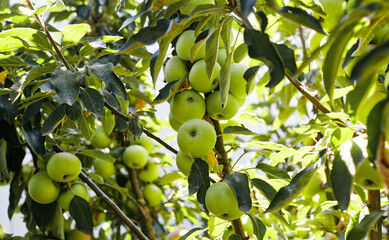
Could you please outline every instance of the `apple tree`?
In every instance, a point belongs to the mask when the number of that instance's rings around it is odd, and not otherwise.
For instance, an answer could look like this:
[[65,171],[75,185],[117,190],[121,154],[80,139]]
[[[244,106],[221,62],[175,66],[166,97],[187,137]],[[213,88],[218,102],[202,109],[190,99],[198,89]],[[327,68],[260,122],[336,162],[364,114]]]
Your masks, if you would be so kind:
[[5,239],[316,239],[380,239],[388,237],[389,226],[387,209],[389,185],[388,135],[389,35],[389,2],[385,0],[257,0],[61,0],[49,1],[27,0],[1,0],[0,9],[0,183],[9,186],[8,219],[18,213],[22,214],[27,230],[23,237],[0,229],[0,236]]

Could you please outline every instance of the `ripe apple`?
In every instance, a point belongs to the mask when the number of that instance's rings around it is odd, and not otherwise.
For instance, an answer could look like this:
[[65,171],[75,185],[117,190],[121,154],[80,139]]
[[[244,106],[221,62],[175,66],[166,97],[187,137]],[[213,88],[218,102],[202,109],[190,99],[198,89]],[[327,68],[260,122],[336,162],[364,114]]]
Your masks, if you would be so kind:
[[144,197],[150,207],[154,207],[158,206],[163,199],[164,197],[164,195],[162,191],[157,185],[153,184],[149,184],[144,187],[143,192]]
[[238,111],[239,107],[239,105],[238,101],[233,94],[228,93],[228,97],[226,105],[223,108],[223,104],[221,98],[220,91],[215,91],[206,97],[206,104],[207,112],[210,116],[211,117],[216,120],[225,120],[230,119],[235,116],[235,115]]
[[67,182],[75,180],[78,176],[81,170],[82,166],[81,162],[79,158],[73,154],[65,152],[61,152],[53,155],[49,160],[47,164],[47,172],[50,177],[54,180],[58,182]]
[[197,92],[193,90],[185,90],[185,91],[177,93],[174,97],[170,105],[170,110],[173,117],[178,121],[183,123],[190,119],[202,119],[206,111],[206,107],[204,98]]
[[189,15],[189,14],[192,10],[192,9],[198,5],[205,4],[214,4],[214,0],[192,0],[188,2],[185,7],[184,7],[180,10],[181,14]]
[[181,173],[182,173],[186,176],[189,176],[191,167],[192,167],[194,160],[190,156],[185,154],[180,150],[179,150],[176,156],[176,163],[177,167]]
[[32,176],[28,184],[28,190],[29,194],[34,201],[41,204],[48,204],[54,202],[57,198],[60,192],[60,186],[49,177],[46,171],[42,171]]
[[71,186],[71,189],[61,193],[57,201],[58,201],[58,203],[66,212],[67,210],[68,212],[70,203],[74,196],[75,195],[76,195],[85,199],[86,200],[88,200],[89,196],[87,187],[84,184],[80,183],[76,183]]
[[[248,65],[239,63],[233,63],[231,66],[231,72],[230,87],[229,92],[235,96],[238,99],[242,98],[245,99],[247,95],[246,90],[247,81],[243,78],[244,74],[248,68]],[[249,92],[250,94],[253,90],[254,85],[253,84],[250,86],[250,90]]]
[[206,68],[206,64],[204,60],[203,59],[198,61],[192,66],[192,67],[189,73],[189,82],[193,89],[199,92],[207,93],[213,90],[218,86],[221,66],[216,62],[215,64],[214,71],[210,79],[208,76]]
[[164,70],[165,78],[168,83],[181,78],[188,74],[188,70],[187,67],[186,62],[177,56],[174,56],[167,61]]
[[188,230],[184,229],[177,229],[172,232],[171,232],[167,235],[165,240],[178,240],[188,232]]
[[101,149],[101,148],[105,148],[109,147],[112,141],[109,137],[105,132],[103,127],[102,126],[97,128],[92,138],[91,143],[93,147]]
[[370,160],[366,159],[358,166],[358,167],[354,176],[354,182],[358,185],[366,189],[371,190],[379,190],[383,188],[384,186],[384,182],[381,173],[375,169]]
[[135,169],[139,169],[143,168],[146,164],[148,160],[149,155],[147,151],[143,146],[139,145],[132,145],[128,147],[124,150],[123,156],[123,160],[124,164],[131,168]]
[[146,182],[152,182],[156,180],[159,176],[159,175],[161,169],[161,165],[152,159],[150,159],[145,166],[140,172],[138,175],[139,179]]
[[84,233],[78,230],[74,229],[75,230],[71,230],[65,233],[66,237],[65,239],[68,240],[90,240],[91,238],[91,236]]
[[211,185],[206,192],[205,199],[206,206],[211,213],[217,217],[226,220],[234,220],[239,218],[245,213],[239,209],[237,200],[235,194],[233,190],[228,183],[224,182],[218,182]]
[[169,122],[171,127],[176,131],[178,131],[181,126],[184,123],[180,122],[174,118],[171,112],[169,114]]
[[153,150],[154,146],[153,140],[149,137],[144,134],[143,134],[138,138],[130,137],[130,142],[131,144],[135,144],[143,146],[148,152],[151,152]]
[[94,159],[93,161],[93,165],[95,172],[104,178],[109,178],[116,174],[116,169],[114,163],[106,160],[100,159]]
[[191,119],[183,124],[180,128],[177,134],[177,142],[179,147],[182,152],[194,158],[200,158],[206,156],[213,148],[216,142],[216,134],[215,130],[212,125],[208,122],[204,120],[198,119]]
[[[192,47],[195,43],[196,38],[194,34],[194,30],[186,30],[178,37],[175,48],[178,56],[183,60],[188,61],[190,61],[190,51]],[[194,60],[196,61],[205,57],[205,44],[203,44],[199,49],[196,55]]]

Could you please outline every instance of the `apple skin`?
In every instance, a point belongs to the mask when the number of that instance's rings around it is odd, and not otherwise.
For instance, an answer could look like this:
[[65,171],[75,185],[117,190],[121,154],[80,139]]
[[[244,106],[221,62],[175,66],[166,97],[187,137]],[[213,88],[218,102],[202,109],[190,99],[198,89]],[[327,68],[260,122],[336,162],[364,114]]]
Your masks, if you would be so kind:
[[102,126],[97,128],[92,138],[91,143],[93,147],[100,149],[109,147],[112,141],[109,137],[105,132],[103,127]]
[[29,194],[34,201],[41,204],[48,204],[54,202],[58,197],[60,192],[60,188],[59,184],[53,181],[48,175],[46,171],[42,171],[32,176],[28,184],[28,190]]
[[183,123],[191,119],[202,119],[206,111],[206,106],[204,98],[197,92],[193,90],[185,90],[185,91],[177,93],[174,97],[170,105],[170,110],[173,117],[178,121]]
[[189,73],[189,82],[193,89],[199,92],[206,93],[207,93],[213,90],[217,87],[219,83],[220,69],[221,69],[220,65],[216,62],[214,67],[214,71],[210,79],[208,76],[206,69],[206,64],[204,60],[203,59],[198,61],[192,66],[192,67]]
[[49,160],[47,164],[47,172],[50,177],[54,180],[58,182],[69,182],[75,180],[78,176],[81,170],[82,166],[81,162],[79,158],[73,154],[65,152],[60,152],[62,153],[57,153],[52,156]]
[[174,118],[171,112],[169,114],[169,123],[172,128],[177,132],[183,123],[181,122],[180,122]]
[[201,158],[207,155],[213,148],[216,142],[216,134],[215,130],[212,125],[208,122],[204,120],[198,119],[191,119],[183,124],[180,128],[177,134],[177,142],[180,149],[185,154],[189,155],[193,158]]
[[239,103],[235,96],[229,93],[228,92],[228,97],[227,102],[224,108],[223,109],[222,99],[221,101],[220,91],[215,91],[206,97],[206,104],[207,112],[210,116],[212,118],[216,120],[226,120],[230,119],[235,116],[238,111],[239,107]]
[[163,199],[164,197],[164,195],[162,191],[157,185],[153,184],[149,184],[144,187],[143,192],[144,197],[150,207],[154,207],[158,206]]
[[190,0],[185,7],[180,10],[181,14],[189,15],[189,14],[192,10],[192,9],[198,5],[205,4],[214,4],[214,0]]
[[[239,63],[233,63],[231,66],[231,72],[230,87],[229,92],[235,96],[238,99],[242,98],[245,99],[247,95],[246,90],[247,81],[243,78],[244,74],[248,68],[248,65]],[[252,92],[254,85],[251,85],[249,93],[251,93]]]
[[167,235],[165,240],[178,240],[188,232],[186,229],[177,229],[172,232],[171,232]]
[[384,181],[382,176],[380,172],[372,166],[372,163],[367,159],[365,159],[358,167],[354,176],[354,183],[368,190],[379,190],[383,188],[384,186]]
[[131,137],[130,139],[130,143],[133,144],[135,144],[143,146],[148,152],[151,152],[153,150],[154,146],[153,140],[149,137],[144,134],[143,134],[138,138]]
[[148,161],[149,155],[147,151],[143,146],[139,145],[132,145],[128,147],[124,150],[123,156],[123,160],[124,164],[131,168],[136,169],[140,169],[144,167]]
[[76,183],[71,186],[71,189],[61,193],[57,201],[60,206],[66,211],[68,211],[70,203],[74,196],[75,195],[76,195],[85,199],[86,200],[88,200],[89,196],[87,187],[84,184],[80,183]]
[[71,230],[65,233],[66,237],[65,236],[65,240],[90,240],[91,238],[91,236],[84,233],[78,230],[74,229],[75,230]]
[[176,156],[176,163],[177,167],[181,173],[182,173],[186,176],[189,176],[191,167],[192,167],[194,160],[189,156],[185,154],[180,150],[179,150]]
[[164,69],[165,79],[167,83],[177,80],[183,77],[187,74],[188,74],[188,70],[187,67],[186,62],[177,56],[174,56],[167,61]]
[[161,165],[155,161],[151,159],[150,159],[145,166],[140,172],[138,175],[139,179],[146,182],[152,182],[158,179],[161,168]]
[[[192,47],[195,43],[196,38],[194,34],[194,30],[186,30],[178,37],[175,48],[178,56],[183,60],[186,61],[190,61],[190,51]],[[198,51],[196,55],[194,60],[196,61],[205,57],[205,44],[203,44]]]
[[112,162],[101,159],[94,159],[93,164],[93,165],[95,172],[104,178],[109,178],[116,174],[116,169],[114,163]]
[[219,218],[226,220],[234,220],[239,218],[245,213],[239,209],[237,200],[235,194],[230,186],[225,182],[218,182],[211,185],[206,192],[205,199],[205,203],[209,211],[214,215]]

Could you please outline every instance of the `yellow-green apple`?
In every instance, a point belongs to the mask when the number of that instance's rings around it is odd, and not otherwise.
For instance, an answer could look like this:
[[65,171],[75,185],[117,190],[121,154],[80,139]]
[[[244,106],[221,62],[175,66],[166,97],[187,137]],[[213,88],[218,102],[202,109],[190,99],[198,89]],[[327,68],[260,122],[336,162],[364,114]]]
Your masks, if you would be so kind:
[[[235,96],[238,100],[239,102],[239,99],[245,99],[247,95],[246,89],[247,83],[247,82],[244,78],[244,74],[248,68],[248,65],[239,63],[233,63],[231,66],[231,72],[230,87],[229,92]],[[249,93],[251,93],[253,90],[254,85],[252,84],[250,87]]]
[[188,70],[187,67],[186,62],[177,56],[174,56],[168,60],[165,65],[164,72],[166,82],[171,82],[175,80],[181,79],[183,77],[187,74],[188,74]]
[[192,66],[192,67],[189,73],[189,82],[193,89],[199,92],[206,93],[207,93],[213,90],[218,86],[220,73],[220,69],[221,69],[220,65],[216,62],[214,66],[214,70],[210,79],[208,76],[206,68],[206,64],[204,60],[203,59],[198,61]]
[[233,190],[228,183],[224,182],[218,182],[211,185],[206,192],[205,198],[205,202],[206,206],[211,213],[215,216],[222,219],[227,220],[234,220],[239,218],[245,213],[239,209],[237,199]]
[[158,206],[163,199],[164,197],[164,195],[162,191],[157,185],[153,184],[149,184],[144,187],[143,192],[144,197],[150,207],[154,207]]
[[93,165],[95,172],[104,178],[109,178],[116,174],[116,169],[114,163],[106,160],[100,159],[94,159],[93,161]]
[[[178,37],[175,48],[178,56],[183,60],[188,61],[190,61],[190,52],[192,47],[195,43],[196,38],[194,32],[195,34],[194,30],[186,30]],[[205,44],[203,44],[199,49],[194,59],[196,61],[205,57]]]
[[133,136],[129,138],[131,144],[135,144],[143,146],[148,152],[151,152],[153,150],[154,146],[153,140],[149,137],[144,134],[143,134],[138,138],[134,138]]
[[189,15],[193,8],[199,5],[206,4],[214,4],[214,0],[191,0],[180,10],[181,14]]
[[171,232],[167,235],[165,240],[178,240],[188,232],[186,229],[177,229],[172,232]]
[[234,50],[233,57],[234,62],[237,63],[241,62],[248,54],[248,48],[246,44],[244,43],[242,43]]
[[207,112],[209,116],[216,120],[226,120],[230,119],[235,116],[235,115],[238,111],[239,107],[239,103],[235,96],[229,93],[228,94],[227,102],[224,107],[221,98],[220,91],[214,91],[214,92],[207,96],[206,99],[206,106]]
[[75,180],[78,176],[81,170],[82,166],[81,162],[79,158],[73,154],[65,152],[61,152],[53,155],[49,160],[47,164],[47,172],[50,177],[54,180],[58,182],[67,182]]
[[225,49],[223,48],[219,48],[218,51],[217,58],[217,62],[220,66],[224,66],[223,65],[225,62],[227,58],[227,54]]
[[65,191],[60,194],[58,199],[57,201],[60,206],[66,211],[68,211],[70,203],[74,196],[75,195],[76,195],[85,199],[86,200],[88,200],[89,196],[87,187],[84,184],[80,183],[74,183],[71,187],[71,189]]
[[155,181],[158,177],[161,169],[161,165],[159,163],[152,159],[150,159],[145,166],[140,172],[138,175],[139,179],[146,182],[151,182]]
[[91,143],[93,147],[101,149],[101,148],[105,148],[109,147],[112,141],[110,137],[106,134],[103,127],[102,126],[97,128],[92,138]]
[[200,158],[206,156],[213,148],[216,142],[216,134],[215,130],[212,125],[208,122],[204,120],[198,119],[191,119],[184,123],[180,128],[177,134],[177,142],[179,147],[182,152],[194,158]]
[[181,126],[184,123],[180,122],[174,118],[171,112],[169,114],[169,123],[172,128],[176,131],[178,131]]
[[65,240],[90,240],[91,238],[91,236],[84,233],[78,230],[74,229],[74,230],[67,231],[65,234]]
[[36,202],[42,204],[48,204],[54,202],[57,198],[60,192],[60,188],[59,184],[52,180],[48,175],[46,171],[42,171],[32,176],[28,184],[28,191],[31,198]]
[[186,176],[189,176],[191,167],[192,167],[194,160],[194,159],[190,157],[191,156],[185,154],[180,150],[179,150],[176,156],[176,163],[177,167],[181,173],[182,173]]
[[140,169],[144,167],[148,161],[149,155],[147,151],[143,146],[139,145],[132,145],[128,147],[124,150],[123,156],[123,160],[124,164],[131,168],[136,169]]
[[366,189],[371,190],[379,190],[383,188],[384,187],[384,183],[382,175],[380,173],[367,158],[357,167],[354,177],[354,182],[358,185]]
[[202,119],[206,111],[206,107],[204,98],[197,92],[193,90],[186,90],[176,94],[171,102],[170,106],[170,110],[173,117],[178,121],[183,123],[190,119]]

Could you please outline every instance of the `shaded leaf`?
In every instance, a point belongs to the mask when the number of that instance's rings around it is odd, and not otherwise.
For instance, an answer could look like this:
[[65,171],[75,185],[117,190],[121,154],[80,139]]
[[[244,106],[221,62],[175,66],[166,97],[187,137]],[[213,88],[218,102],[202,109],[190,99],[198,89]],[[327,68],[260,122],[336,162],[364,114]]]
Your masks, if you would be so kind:
[[7,213],[8,213],[8,219],[9,217],[10,221],[17,207],[23,192],[27,184],[27,182],[22,180],[23,176],[22,171],[17,171],[13,177],[10,184],[9,193],[9,201]]
[[143,127],[141,122],[138,118],[134,117],[133,117],[129,119],[129,123],[128,124],[130,132],[137,138],[140,138],[143,132]]
[[152,105],[156,105],[162,103],[166,101],[176,94],[179,90],[182,85],[185,81],[186,80],[186,76],[185,76],[179,80],[175,80],[166,84],[163,88],[159,90],[159,93],[157,97],[153,100]]
[[77,73],[75,73],[69,70],[63,70],[59,68],[58,68],[54,70],[53,75],[50,82],[53,84],[55,90],[60,98],[66,103],[71,106],[73,105],[76,100],[79,93],[80,88],[77,83],[77,79],[78,79]]
[[240,210],[245,212],[249,212],[251,208],[252,204],[249,185],[248,180],[248,176],[244,173],[236,172],[234,172],[230,174],[223,180],[228,183],[231,188],[233,189],[238,202],[238,205]]
[[81,154],[92,158],[100,159],[111,162],[115,162],[116,160],[115,158],[108,154],[96,149],[85,149],[77,153],[77,154]]
[[274,44],[279,54],[280,55],[285,66],[285,70],[288,71],[289,74],[293,76],[294,75],[297,73],[297,68],[294,53],[294,51],[286,45],[284,44]]
[[255,187],[264,194],[264,195],[269,201],[272,200],[277,193],[277,192],[270,184],[263,180],[262,179],[254,178],[255,179],[251,179],[251,182],[254,187]]
[[262,240],[264,237],[267,229],[263,222],[257,217],[252,214],[248,213],[245,213],[249,216],[251,223],[252,221],[253,229],[254,233],[258,240]]
[[349,205],[353,182],[353,178],[348,169],[344,161],[341,159],[340,154],[337,154],[334,159],[330,177],[331,181],[332,188],[334,192],[335,197],[338,202],[338,205],[341,211],[347,210],[347,209]]
[[[197,158],[194,162],[191,168],[189,177],[188,178],[188,185],[189,195],[192,195],[197,192],[202,188],[206,188],[206,189],[210,186],[209,177],[209,170],[208,172],[209,167],[207,163],[204,160]],[[205,199],[204,197],[204,201],[205,203]]]
[[244,19],[247,19],[248,15],[253,11],[253,7],[255,6],[256,1],[254,0],[239,0],[235,2],[237,3],[239,8],[238,10],[241,15]]
[[93,231],[92,211],[90,207],[88,202],[83,198],[76,195],[74,195],[69,205],[69,211],[70,215],[75,219],[77,229],[88,235],[92,235]]
[[7,166],[6,155],[7,143],[4,139],[0,139],[0,183],[4,181],[8,182],[10,179],[10,175]]
[[83,114],[82,113],[77,122],[78,127],[80,128],[81,132],[86,139],[90,141],[93,136],[94,130],[94,119],[91,118],[91,116],[89,116],[85,118]]
[[282,179],[290,180],[290,177],[287,172],[283,170],[265,163],[258,163],[256,167],[257,168],[271,176],[275,178]]
[[28,124],[23,125],[23,133],[26,140],[28,144],[34,152],[38,155],[44,155],[46,152],[45,145],[45,137],[42,136],[40,126],[36,127],[33,128],[30,123],[26,123]]
[[65,108],[66,116],[73,121],[77,121],[79,118],[81,114],[81,105],[77,102],[75,102],[72,106],[66,105],[65,104]]
[[378,210],[375,211],[367,215],[363,218],[359,224],[354,225],[352,229],[350,230],[349,231],[346,237],[346,240],[363,240],[370,230],[382,216],[384,213],[384,211]]
[[23,66],[27,66],[28,64],[26,63],[20,58],[16,56],[10,55],[6,55],[0,54],[0,66],[5,67],[7,66],[12,67]]
[[282,16],[298,24],[312,29],[320,33],[325,34],[321,25],[318,20],[309,14],[305,11],[299,8],[289,7],[290,6],[286,6],[279,9],[278,8],[278,13]]
[[223,130],[223,134],[229,134],[233,133],[234,134],[251,135],[257,135],[257,134],[242,126],[228,126]]
[[119,111],[120,109],[120,105],[118,101],[115,97],[115,96],[111,94],[111,93],[104,89],[102,90],[102,94],[104,98],[104,102],[106,103],[114,109]]
[[41,130],[42,136],[47,135],[53,131],[62,121],[65,116],[65,104],[62,104],[60,105],[52,111],[48,118],[45,120],[42,126]]
[[368,145],[367,143],[368,156],[371,161],[375,161],[380,138],[381,131],[386,128],[386,124],[383,120],[383,114],[385,114],[385,110],[389,99],[387,99],[382,101],[375,105],[368,116],[367,123],[367,129]]
[[91,112],[98,117],[102,115],[104,108],[104,102],[103,98],[100,93],[96,90],[91,88],[85,88],[87,89],[82,89],[81,88],[79,97],[83,105]]
[[34,220],[41,230],[44,230],[47,225],[48,225],[54,216],[57,208],[57,202],[55,201],[49,204],[40,204],[32,200],[31,205],[31,210]]

